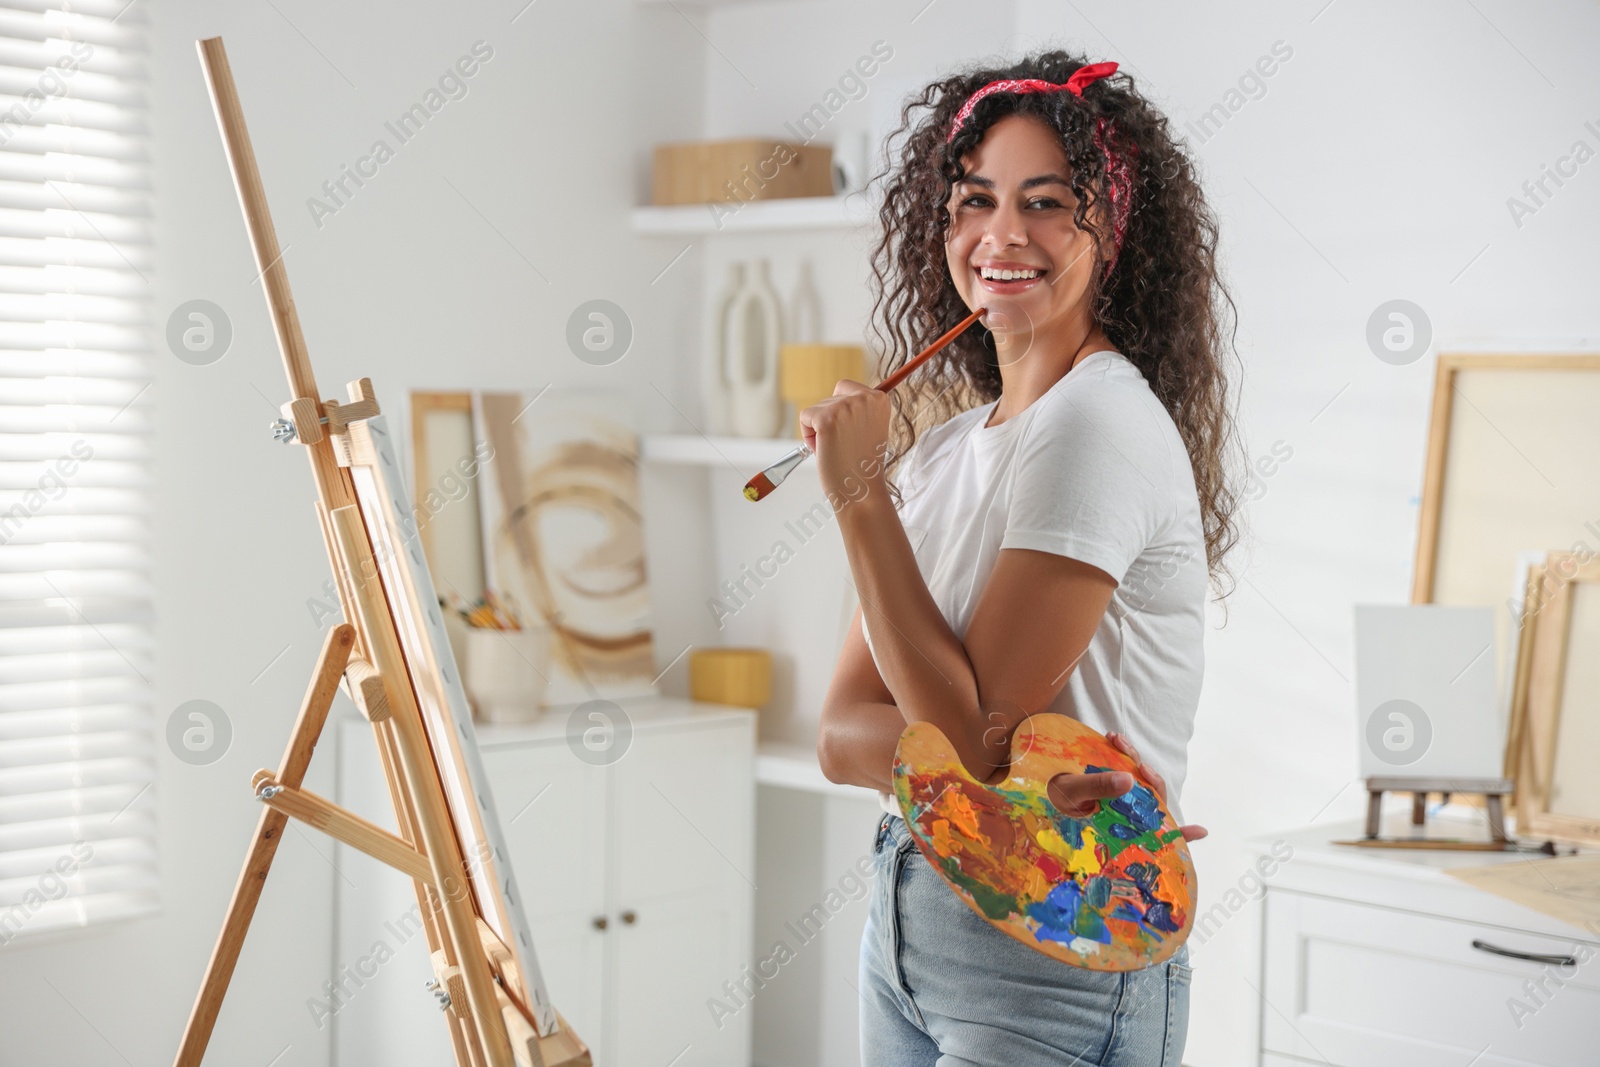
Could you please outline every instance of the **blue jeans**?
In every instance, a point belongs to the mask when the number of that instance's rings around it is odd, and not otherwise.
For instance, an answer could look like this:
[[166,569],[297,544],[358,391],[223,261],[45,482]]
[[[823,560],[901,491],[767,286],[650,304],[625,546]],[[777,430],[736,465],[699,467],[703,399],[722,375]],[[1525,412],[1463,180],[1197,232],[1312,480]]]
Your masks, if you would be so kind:
[[860,959],[862,1067],[1179,1067],[1187,1029],[1191,972],[1186,945],[1164,963],[1133,972],[1099,972],[1066,965],[1022,944],[988,924],[955,894],[917,849],[902,818],[882,815],[873,844],[875,875]]

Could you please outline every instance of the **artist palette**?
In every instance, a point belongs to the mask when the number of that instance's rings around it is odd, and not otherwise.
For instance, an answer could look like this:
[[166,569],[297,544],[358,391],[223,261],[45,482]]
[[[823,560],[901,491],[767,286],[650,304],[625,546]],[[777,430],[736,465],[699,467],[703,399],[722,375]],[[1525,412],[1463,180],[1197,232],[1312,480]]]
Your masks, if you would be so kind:
[[1062,814],[1048,798],[1048,782],[1058,774],[1124,770],[1138,779],[1134,762],[1097,731],[1069,717],[1049,713],[1030,716],[1013,732],[1010,775],[993,787],[979,782],[968,773],[942,731],[928,723],[912,723],[901,735],[892,774],[897,801],[920,852],[963,901],[993,926],[1026,945],[1070,965],[1101,971],[1134,971],[1166,960],[1182,945],[1192,927],[1196,880],[1192,860],[1178,827],[1155,793],[1142,783],[1120,797],[1101,800],[1095,813],[1081,818]]

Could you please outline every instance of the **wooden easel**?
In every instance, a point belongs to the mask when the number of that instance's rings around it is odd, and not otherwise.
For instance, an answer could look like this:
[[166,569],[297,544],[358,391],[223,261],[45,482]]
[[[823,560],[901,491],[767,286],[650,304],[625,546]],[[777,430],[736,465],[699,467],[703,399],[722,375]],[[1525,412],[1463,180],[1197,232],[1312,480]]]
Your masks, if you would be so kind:
[[[463,756],[462,743],[438,718],[441,665],[419,649],[416,637],[427,625],[414,589],[406,596],[404,559],[397,566],[394,530],[372,501],[389,502],[376,471],[380,456],[367,421],[380,415],[369,378],[348,384],[348,401],[320,400],[223,43],[214,37],[197,43],[294,400],[284,405],[277,436],[305,446],[319,497],[316,508],[346,621],[329,631],[279,768],[257,772],[251,786],[265,804],[176,1057],[176,1067],[199,1067],[287,820],[294,817],[398,869],[413,880],[457,1065],[472,1067],[589,1067],[589,1050],[548,1002],[532,947],[506,935],[514,910],[505,858],[487,845],[483,813],[458,798],[474,764]],[[400,828],[397,836],[302,788],[303,778],[340,682],[371,723]]]

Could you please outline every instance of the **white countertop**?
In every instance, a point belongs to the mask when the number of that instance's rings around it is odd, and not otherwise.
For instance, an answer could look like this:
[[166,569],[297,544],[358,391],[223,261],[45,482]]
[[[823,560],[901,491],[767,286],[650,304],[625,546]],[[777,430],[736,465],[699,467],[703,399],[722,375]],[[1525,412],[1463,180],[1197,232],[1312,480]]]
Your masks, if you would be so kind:
[[[1246,843],[1259,857],[1274,857],[1277,862],[1265,865],[1272,872],[1261,879],[1268,890],[1297,892],[1567,938],[1577,932],[1584,940],[1595,941],[1595,934],[1473,886],[1447,873],[1450,869],[1552,860],[1544,853],[1359,847],[1332,843],[1337,840],[1354,840],[1364,836],[1364,819],[1308,826],[1249,838]],[[1430,813],[1423,828],[1411,826],[1409,800],[1384,811],[1380,832],[1385,837],[1415,836],[1488,839],[1487,818],[1483,811],[1454,804]],[[1285,845],[1293,854],[1284,861]],[[1557,845],[1565,852],[1571,846]]]
[[[752,718],[757,714],[753,709],[655,695],[615,699],[608,702],[624,712],[632,729],[650,729],[668,726],[679,726],[735,718]],[[573,713],[586,706],[581,704],[546,709],[536,718],[523,724],[474,722],[474,728],[480,748],[550,740],[564,736],[570,728],[585,729],[591,724],[585,715],[574,722]]]

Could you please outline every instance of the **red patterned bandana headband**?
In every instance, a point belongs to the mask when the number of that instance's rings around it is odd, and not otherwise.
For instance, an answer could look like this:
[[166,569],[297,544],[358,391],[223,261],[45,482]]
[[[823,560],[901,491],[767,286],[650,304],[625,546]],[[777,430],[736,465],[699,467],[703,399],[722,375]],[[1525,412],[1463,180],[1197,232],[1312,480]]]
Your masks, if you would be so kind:
[[[1067,91],[1082,99],[1084,87],[1118,70],[1117,62],[1103,62],[1081,66],[1063,83],[1059,84],[1037,79],[1012,79],[992,81],[975,91],[967,100],[954,118],[947,136],[947,144],[952,141],[977,104],[988,95],[1001,92],[1020,94],[1043,92]],[[1113,229],[1113,248],[1104,271],[1108,276],[1121,249],[1131,207],[1132,170],[1127,159],[1112,149],[1107,131],[1111,124],[1107,118],[1101,117],[1096,120],[1093,138],[1106,160]],[[1129,146],[1130,153],[1137,150]]]

